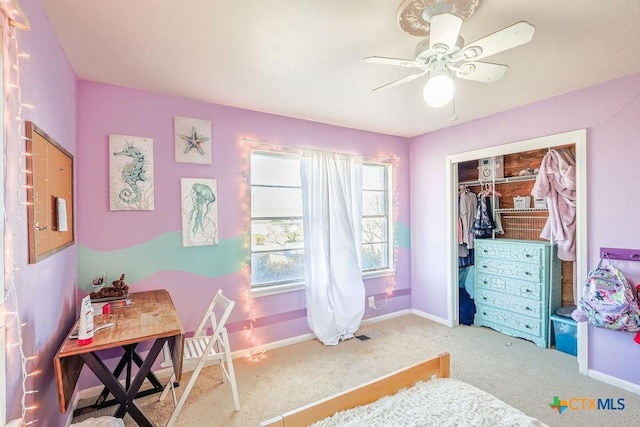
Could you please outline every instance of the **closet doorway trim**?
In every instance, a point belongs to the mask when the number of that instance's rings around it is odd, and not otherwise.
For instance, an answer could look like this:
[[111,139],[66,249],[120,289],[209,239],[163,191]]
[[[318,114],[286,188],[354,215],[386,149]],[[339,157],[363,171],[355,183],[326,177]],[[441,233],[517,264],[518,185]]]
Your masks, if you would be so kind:
[[[458,187],[457,167],[458,163],[496,156],[573,144],[575,145],[576,173],[576,263],[574,268],[577,286],[577,299],[582,297],[582,284],[586,281],[587,269],[587,185],[586,128],[563,133],[526,140],[446,156],[447,214],[447,228],[448,232],[447,247],[448,255],[447,282],[449,289],[448,295],[447,322],[451,327],[459,325],[458,303],[458,259],[457,234],[457,224],[454,220],[458,215],[457,197]],[[588,337],[586,323],[582,322],[577,324],[577,359],[579,372],[584,375],[588,375]]]

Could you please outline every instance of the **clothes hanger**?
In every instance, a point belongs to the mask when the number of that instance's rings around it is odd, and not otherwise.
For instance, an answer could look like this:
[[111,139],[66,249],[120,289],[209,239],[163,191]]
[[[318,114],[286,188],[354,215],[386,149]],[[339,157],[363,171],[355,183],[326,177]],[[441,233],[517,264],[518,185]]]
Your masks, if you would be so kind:
[[479,195],[479,196],[484,197],[488,197],[491,193],[490,194],[491,190],[490,185],[491,184],[485,183],[482,184],[482,189]]

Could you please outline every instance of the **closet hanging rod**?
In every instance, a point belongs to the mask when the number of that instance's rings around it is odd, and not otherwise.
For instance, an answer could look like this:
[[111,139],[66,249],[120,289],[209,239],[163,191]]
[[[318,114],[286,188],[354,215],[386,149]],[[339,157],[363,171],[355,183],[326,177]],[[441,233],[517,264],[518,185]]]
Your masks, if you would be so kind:
[[471,181],[462,181],[458,182],[459,185],[476,186],[484,184],[490,184],[495,182],[496,184],[503,183],[514,182],[533,181],[537,179],[537,175],[525,175],[523,176],[517,176],[502,178],[497,178],[493,181],[490,180],[486,181],[481,181],[477,180]]
[[640,261],[640,249],[632,249],[614,248],[610,248],[600,247],[600,255],[608,258],[612,259],[632,261]]

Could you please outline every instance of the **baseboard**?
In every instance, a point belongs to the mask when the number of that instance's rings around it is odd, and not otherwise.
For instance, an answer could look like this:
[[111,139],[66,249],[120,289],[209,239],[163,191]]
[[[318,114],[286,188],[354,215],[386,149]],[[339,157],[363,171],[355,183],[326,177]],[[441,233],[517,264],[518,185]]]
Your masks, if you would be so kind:
[[[316,338],[313,333],[306,334],[266,344],[232,352],[232,359],[243,358],[250,358],[268,351],[284,347],[311,340]],[[96,398],[103,389],[102,385],[86,388],[88,389],[79,390],[71,407],[74,412],[80,399]],[[395,312],[363,320],[360,325],[367,325],[413,313],[411,309],[406,309]],[[154,370],[154,374],[160,378],[169,378],[173,371],[169,361],[161,363],[162,369]],[[193,367],[184,367],[183,372],[189,372],[193,370]],[[124,379],[120,381],[124,386]]]
[[404,309],[406,310],[402,310],[395,312],[391,313],[370,318],[366,319],[361,322],[361,325],[367,325],[371,323],[375,323],[386,320],[403,316],[408,314],[412,314],[410,309]]
[[312,333],[302,335],[266,344],[232,352],[232,358],[239,358],[244,357],[249,358],[257,354],[261,354],[267,351],[292,345],[310,340],[315,339],[315,335]]
[[587,376],[605,383],[633,393],[640,395],[640,385],[629,382],[598,371],[590,370],[587,371]]
[[448,320],[448,319],[443,318],[436,316],[430,314],[416,309],[411,309],[411,313],[427,319],[450,327],[452,326]]

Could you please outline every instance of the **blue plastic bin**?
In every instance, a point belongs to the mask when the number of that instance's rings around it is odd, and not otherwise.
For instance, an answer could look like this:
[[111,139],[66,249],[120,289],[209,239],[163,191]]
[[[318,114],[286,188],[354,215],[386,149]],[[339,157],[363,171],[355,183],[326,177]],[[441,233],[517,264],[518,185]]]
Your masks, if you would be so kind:
[[553,322],[556,346],[556,349],[562,352],[569,354],[573,356],[577,356],[577,328],[576,321],[569,317],[554,315],[550,317]]

